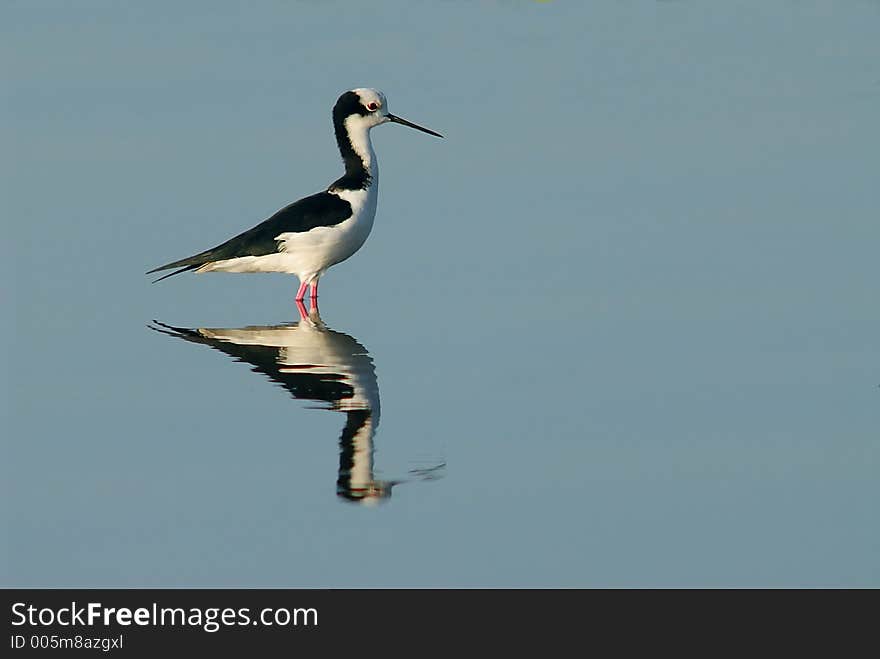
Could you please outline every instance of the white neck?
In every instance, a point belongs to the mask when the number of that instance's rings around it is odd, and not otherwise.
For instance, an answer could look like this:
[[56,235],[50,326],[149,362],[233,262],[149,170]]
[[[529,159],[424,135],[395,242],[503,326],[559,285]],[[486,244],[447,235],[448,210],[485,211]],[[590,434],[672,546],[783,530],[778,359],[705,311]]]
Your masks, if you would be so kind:
[[370,135],[370,130],[371,126],[364,121],[364,118],[358,115],[352,115],[345,119],[345,127],[352,147],[355,152],[362,160],[365,168],[372,179],[378,178],[378,164],[375,152],[372,145]]

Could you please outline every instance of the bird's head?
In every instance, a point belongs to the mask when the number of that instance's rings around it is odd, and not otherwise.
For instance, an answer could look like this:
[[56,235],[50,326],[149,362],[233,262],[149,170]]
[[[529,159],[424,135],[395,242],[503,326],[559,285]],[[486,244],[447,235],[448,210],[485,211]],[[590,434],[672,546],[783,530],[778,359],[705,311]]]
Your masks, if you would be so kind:
[[344,93],[339,97],[333,110],[333,116],[335,124],[353,128],[364,128],[368,130],[373,127],[385,123],[392,122],[404,125],[438,137],[444,137],[436,132],[408,121],[390,113],[385,95],[379,90],[368,88],[357,88]]

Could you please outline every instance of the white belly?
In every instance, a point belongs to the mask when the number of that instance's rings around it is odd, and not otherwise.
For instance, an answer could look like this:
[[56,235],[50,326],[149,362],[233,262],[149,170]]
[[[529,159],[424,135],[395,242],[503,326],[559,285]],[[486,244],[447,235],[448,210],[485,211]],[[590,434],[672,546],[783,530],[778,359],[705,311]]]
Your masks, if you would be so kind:
[[318,227],[305,232],[289,232],[279,234],[275,239],[279,241],[279,252],[261,256],[248,256],[213,262],[199,268],[198,272],[216,271],[245,273],[260,272],[279,272],[297,275],[302,282],[310,282],[320,277],[328,268],[349,258],[364,244],[372,228],[376,212],[378,181],[374,179],[366,190],[343,190],[334,193],[351,203],[353,216],[334,226]]

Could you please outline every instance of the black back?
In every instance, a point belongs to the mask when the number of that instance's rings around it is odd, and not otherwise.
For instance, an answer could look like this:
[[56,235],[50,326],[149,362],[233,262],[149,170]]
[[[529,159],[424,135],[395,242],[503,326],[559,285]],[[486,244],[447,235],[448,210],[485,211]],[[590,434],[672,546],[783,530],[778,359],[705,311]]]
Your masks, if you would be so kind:
[[320,226],[333,226],[342,222],[352,216],[352,208],[349,202],[330,192],[320,192],[297,201],[283,208],[261,223],[213,248],[187,258],[172,262],[151,270],[148,274],[162,270],[173,268],[181,268],[155,281],[157,281],[181,272],[197,268],[207,263],[246,256],[261,256],[279,252],[279,242],[275,239],[279,234],[305,232]]
[[252,228],[234,237],[212,250],[213,256],[210,260],[218,260],[243,256],[259,256],[278,252],[278,242],[276,238],[279,234],[305,232],[320,226],[333,226],[342,222],[352,216],[352,208],[349,202],[329,192],[320,192],[299,200],[279,210],[269,218]]

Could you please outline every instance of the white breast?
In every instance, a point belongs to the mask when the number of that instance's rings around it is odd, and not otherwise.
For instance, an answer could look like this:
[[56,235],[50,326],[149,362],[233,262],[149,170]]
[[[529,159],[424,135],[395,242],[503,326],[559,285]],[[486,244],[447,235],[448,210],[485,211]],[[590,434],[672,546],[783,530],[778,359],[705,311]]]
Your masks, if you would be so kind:
[[287,271],[297,275],[301,281],[311,281],[320,276],[330,267],[347,259],[360,249],[366,240],[373,226],[377,205],[378,181],[374,178],[370,186],[365,190],[346,190],[330,192],[351,203],[352,216],[337,225],[326,227],[318,227],[306,232],[281,233],[276,239],[280,241],[280,253],[289,263]]
[[317,227],[305,232],[284,232],[274,238],[279,241],[279,252],[260,256],[247,256],[212,262],[200,267],[196,272],[209,272],[213,271],[243,273],[273,272],[294,274],[303,282],[309,283],[318,278],[330,267],[347,259],[360,249],[366,240],[373,226],[377,205],[378,181],[374,178],[367,190],[346,190],[330,192],[351,203],[352,215],[339,224],[323,227]]

